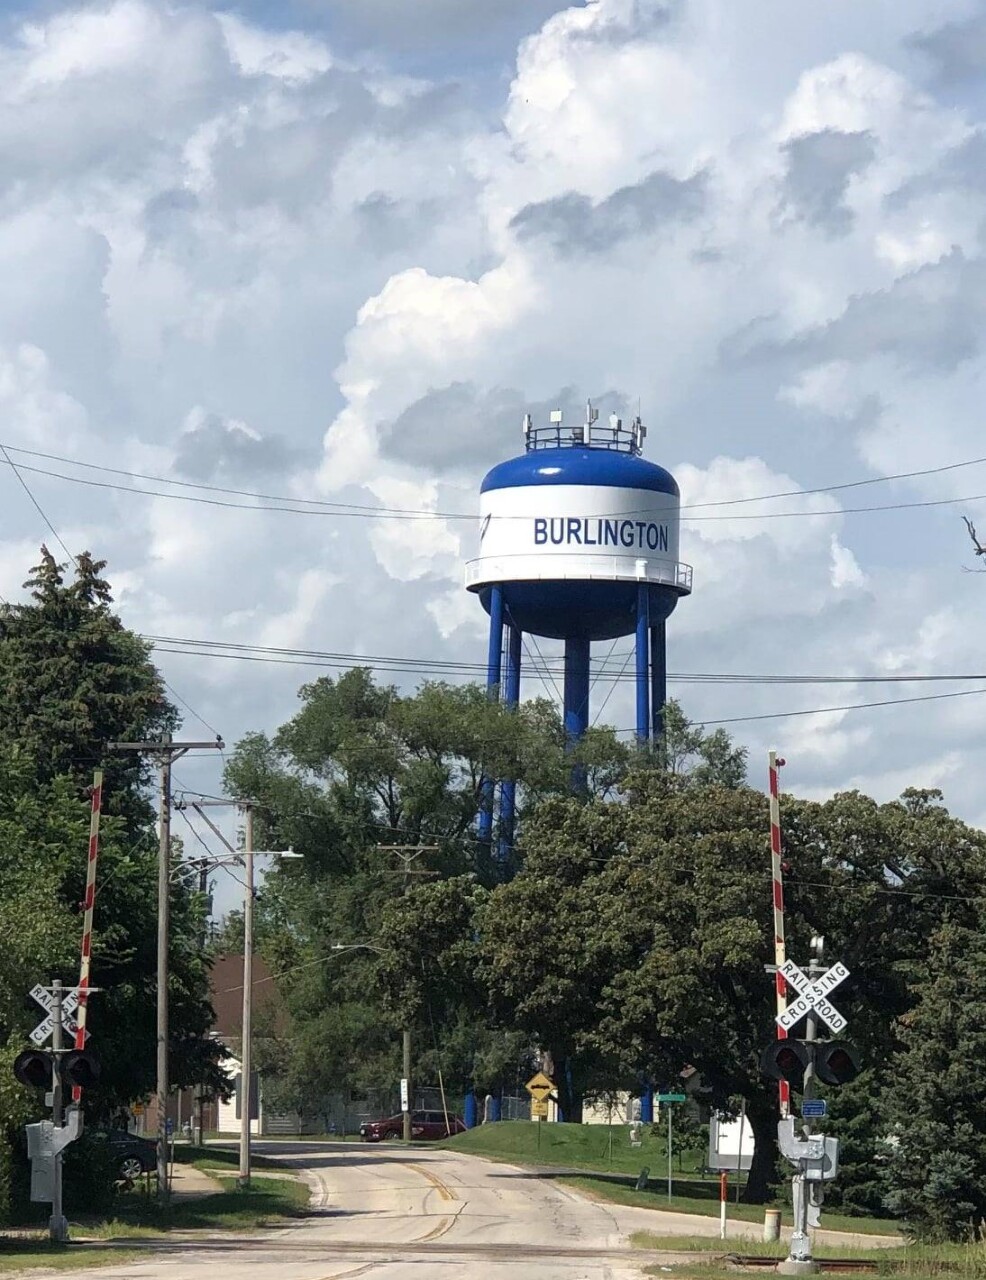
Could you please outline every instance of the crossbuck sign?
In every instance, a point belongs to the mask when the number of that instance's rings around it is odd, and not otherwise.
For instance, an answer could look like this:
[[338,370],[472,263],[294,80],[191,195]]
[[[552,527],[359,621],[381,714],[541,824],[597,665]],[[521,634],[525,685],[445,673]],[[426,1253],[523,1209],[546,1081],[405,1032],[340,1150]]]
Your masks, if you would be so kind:
[[840,1034],[847,1025],[847,1020],[828,999],[828,994],[849,977],[849,972],[841,962],[836,963],[814,982],[792,960],[788,960],[778,969],[790,987],[798,992],[798,996],[775,1020],[778,1026],[787,1032],[814,1009],[835,1034]]
[[[31,990],[30,995],[43,1009],[47,1010],[47,1015],[29,1035],[36,1045],[43,1045],[54,1032],[54,1018],[52,1012],[55,999],[46,988],[38,984]],[[78,1025],[74,1015],[79,1003],[78,993],[70,991],[65,994],[62,1003],[62,1025],[72,1036],[77,1032]]]

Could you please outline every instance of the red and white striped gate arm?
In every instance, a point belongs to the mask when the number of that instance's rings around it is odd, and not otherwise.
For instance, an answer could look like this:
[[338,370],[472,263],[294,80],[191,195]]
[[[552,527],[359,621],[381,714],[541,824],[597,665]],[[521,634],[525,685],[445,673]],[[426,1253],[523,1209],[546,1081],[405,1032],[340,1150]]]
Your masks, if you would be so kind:
[[[783,1013],[786,1008],[786,984],[779,970],[786,958],[783,883],[779,797],[779,770],[785,763],[772,749],[768,754],[770,809],[770,835],[771,849],[775,961],[778,971],[775,975],[777,1014]],[[779,1082],[779,1102],[782,1119],[790,1115],[790,1084],[782,1078]],[[787,1038],[787,1030],[777,1026],[777,1038],[782,1039]]]
[[[86,881],[80,976],[78,992],[79,998],[77,1013],[77,1030],[75,1038],[75,1049],[80,1050],[85,1048],[88,1001],[88,989],[90,984],[91,950],[100,821],[102,802],[103,772],[97,769],[94,774],[91,803],[91,814]],[[79,1086],[73,1086],[73,1101],[79,1102],[82,1091]]]

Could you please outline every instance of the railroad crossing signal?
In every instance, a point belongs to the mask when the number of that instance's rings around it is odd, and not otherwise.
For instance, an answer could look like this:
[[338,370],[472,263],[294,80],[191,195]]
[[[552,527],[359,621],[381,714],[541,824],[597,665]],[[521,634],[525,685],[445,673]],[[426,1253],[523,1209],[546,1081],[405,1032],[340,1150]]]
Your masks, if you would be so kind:
[[544,1102],[555,1089],[554,1082],[542,1072],[538,1072],[525,1086],[532,1099],[538,1102]]
[[[50,1038],[54,1030],[54,1019],[52,1013],[54,998],[50,991],[38,983],[28,994],[46,1011],[46,1016],[34,1029],[30,1034],[30,1038],[36,1045],[41,1046]],[[78,1030],[78,1024],[74,1015],[79,1003],[78,993],[73,990],[64,995],[62,1002],[62,1026],[74,1037]],[[90,1033],[86,1032],[85,1039],[89,1038]]]
[[839,1034],[847,1027],[847,1020],[828,999],[828,994],[843,982],[849,975],[849,971],[841,962],[837,962],[820,977],[814,981],[791,960],[786,960],[778,971],[784,978],[790,987],[799,993],[798,998],[776,1016],[775,1021],[783,1030],[789,1031],[804,1017],[813,1010],[824,1020],[834,1033]]

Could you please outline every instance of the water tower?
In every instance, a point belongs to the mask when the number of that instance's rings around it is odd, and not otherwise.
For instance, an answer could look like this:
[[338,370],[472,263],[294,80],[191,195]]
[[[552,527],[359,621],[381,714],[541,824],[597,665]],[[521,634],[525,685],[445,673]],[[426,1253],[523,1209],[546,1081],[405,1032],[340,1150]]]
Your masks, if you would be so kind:
[[[549,425],[537,427],[526,414],[523,425],[525,453],[493,467],[481,484],[479,557],[466,565],[466,586],[478,595],[490,618],[487,683],[510,706],[519,702],[523,634],[564,640],[564,723],[569,742],[577,741],[589,724],[591,643],[634,635],[636,734],[641,743],[662,738],[666,687],[666,622],[680,598],[691,592],[692,568],[679,563],[679,489],[671,473],[640,456],[646,430],[638,417],[627,426],[614,413],[603,426],[590,403],[584,424],[566,428],[561,411],[551,411]],[[512,843],[515,785],[505,781],[500,788],[500,853],[505,857]],[[493,821],[493,784],[489,782],[479,828],[480,838],[491,839]]]

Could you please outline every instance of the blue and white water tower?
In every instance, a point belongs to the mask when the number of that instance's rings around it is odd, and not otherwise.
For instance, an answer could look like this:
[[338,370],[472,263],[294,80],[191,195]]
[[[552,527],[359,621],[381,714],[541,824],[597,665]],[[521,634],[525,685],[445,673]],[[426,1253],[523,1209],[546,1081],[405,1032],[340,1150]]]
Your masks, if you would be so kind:
[[[466,587],[478,594],[490,618],[487,682],[508,704],[516,705],[520,695],[522,639],[524,633],[564,640],[564,722],[569,741],[578,740],[589,724],[591,643],[631,635],[635,637],[636,735],[641,744],[662,738],[666,687],[666,621],[682,596],[691,593],[692,569],[679,562],[679,488],[671,473],[641,456],[646,430],[638,417],[627,427],[614,413],[603,426],[590,403],[584,423],[567,429],[558,410],[551,413],[549,425],[537,428],[527,414],[524,421],[525,454],[496,465],[481,482],[480,556],[466,565]],[[503,782],[500,799],[501,843],[511,844],[514,809],[514,784]],[[480,836],[489,839],[492,832],[492,795],[480,818]]]

